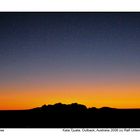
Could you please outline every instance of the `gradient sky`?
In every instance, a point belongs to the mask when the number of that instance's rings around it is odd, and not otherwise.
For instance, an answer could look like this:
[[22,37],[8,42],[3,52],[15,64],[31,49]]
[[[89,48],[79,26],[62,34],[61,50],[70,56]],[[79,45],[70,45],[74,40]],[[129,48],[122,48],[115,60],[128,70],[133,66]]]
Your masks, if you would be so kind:
[[120,108],[140,108],[140,13],[0,13],[0,109],[26,109],[43,105],[44,104],[52,104],[60,102],[65,103],[71,103],[75,102],[84,104],[88,107],[94,106],[97,107],[101,107],[106,106]]

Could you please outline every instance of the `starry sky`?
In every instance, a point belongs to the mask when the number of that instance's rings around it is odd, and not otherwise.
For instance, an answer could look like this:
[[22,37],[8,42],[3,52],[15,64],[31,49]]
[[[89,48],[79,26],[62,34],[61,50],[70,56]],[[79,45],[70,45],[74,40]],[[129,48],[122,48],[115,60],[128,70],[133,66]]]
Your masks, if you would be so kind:
[[140,108],[140,13],[69,13],[26,13],[0,13],[0,109],[26,109],[36,107],[45,104],[52,104],[60,102],[65,103],[71,103],[75,102],[84,104],[88,107],[94,106],[97,107],[101,107],[106,106],[120,108]]

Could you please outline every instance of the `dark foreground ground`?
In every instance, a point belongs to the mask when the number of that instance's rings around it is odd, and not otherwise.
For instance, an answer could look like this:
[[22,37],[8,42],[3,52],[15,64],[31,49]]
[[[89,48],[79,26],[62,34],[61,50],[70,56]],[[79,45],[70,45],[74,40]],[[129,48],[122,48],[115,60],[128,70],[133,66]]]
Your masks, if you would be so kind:
[[0,128],[140,128],[140,109],[115,109],[106,107],[98,109],[94,108],[89,108],[87,109],[84,105],[80,105],[75,103],[70,105],[66,105],[59,103],[60,104],[50,105],[46,106],[46,105],[42,106],[42,107],[29,110],[9,111],[0,111]]

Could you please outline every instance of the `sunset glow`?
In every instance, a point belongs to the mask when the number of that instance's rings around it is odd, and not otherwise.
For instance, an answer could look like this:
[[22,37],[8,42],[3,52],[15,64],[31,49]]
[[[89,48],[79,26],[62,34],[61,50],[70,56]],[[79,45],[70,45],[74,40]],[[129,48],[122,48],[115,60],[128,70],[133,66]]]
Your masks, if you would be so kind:
[[37,14],[30,13],[18,14],[14,13],[10,14],[2,14],[1,12],[0,17],[0,67],[0,110],[9,110],[28,109],[40,106],[44,104],[54,104],[59,102],[67,104],[72,103],[78,103],[86,105],[88,107],[95,107],[100,108],[106,106],[116,108],[140,108],[140,39],[140,14],[118,13],[119,14],[111,13],[89,13],[85,14],[59,13],[44,13]]

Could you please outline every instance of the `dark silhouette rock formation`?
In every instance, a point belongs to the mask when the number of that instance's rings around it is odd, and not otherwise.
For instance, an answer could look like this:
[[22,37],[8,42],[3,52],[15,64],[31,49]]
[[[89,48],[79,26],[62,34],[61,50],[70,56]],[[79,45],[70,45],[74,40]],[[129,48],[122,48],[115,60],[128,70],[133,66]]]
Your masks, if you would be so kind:
[[69,104],[55,103],[57,104],[51,105],[44,105],[41,107],[34,108],[29,110],[7,111],[0,111],[0,117],[1,119],[0,128],[117,128],[135,128],[140,127],[140,120],[139,122],[140,114],[140,109],[118,109],[106,107],[101,107],[103,108],[98,109],[94,107],[88,108],[84,105],[75,103]]

